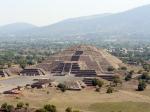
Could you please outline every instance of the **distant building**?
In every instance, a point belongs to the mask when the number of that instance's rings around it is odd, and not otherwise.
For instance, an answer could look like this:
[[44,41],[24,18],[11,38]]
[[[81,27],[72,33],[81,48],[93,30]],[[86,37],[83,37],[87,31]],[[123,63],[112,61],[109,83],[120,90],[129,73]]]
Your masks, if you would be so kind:
[[45,74],[44,70],[36,68],[28,68],[30,69],[25,69],[20,72],[20,75],[25,76],[36,76],[45,75]]
[[32,84],[31,87],[34,88],[38,88],[38,89],[42,88],[46,88],[50,85],[51,81],[49,80],[39,80],[39,81]]
[[10,76],[10,74],[8,70],[0,70],[0,77],[6,77]]

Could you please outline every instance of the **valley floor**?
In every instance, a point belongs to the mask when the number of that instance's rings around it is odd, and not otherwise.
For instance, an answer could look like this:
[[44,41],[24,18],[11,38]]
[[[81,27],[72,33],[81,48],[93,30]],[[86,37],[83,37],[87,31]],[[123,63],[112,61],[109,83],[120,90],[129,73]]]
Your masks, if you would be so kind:
[[22,94],[18,96],[12,95],[5,95],[1,94],[0,97],[0,104],[7,102],[14,105],[15,104],[18,102],[28,102],[30,105],[30,107],[39,108],[43,106],[45,104],[53,104],[57,107],[59,112],[64,112],[66,107],[71,107],[74,109],[81,110],[84,112],[150,112],[150,89],[145,90],[147,91],[141,92],[132,91],[124,90],[120,90],[111,94],[106,94],[105,92],[107,91],[104,89],[102,89],[100,93],[93,91],[96,89],[87,88],[81,91],[67,91],[64,93],[63,93],[55,88],[47,88],[45,89],[40,89],[42,90],[35,89],[31,89],[25,90]]

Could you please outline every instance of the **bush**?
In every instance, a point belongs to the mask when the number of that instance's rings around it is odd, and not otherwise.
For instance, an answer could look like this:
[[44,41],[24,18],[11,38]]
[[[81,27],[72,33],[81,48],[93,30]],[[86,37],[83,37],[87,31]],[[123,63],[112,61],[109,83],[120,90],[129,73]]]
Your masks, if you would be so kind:
[[69,108],[66,108],[65,112],[72,112],[72,108],[71,107],[67,107]]
[[108,87],[107,92],[107,93],[111,94],[109,93],[113,93],[114,89],[112,87]]
[[127,67],[126,66],[122,66],[121,69],[122,70],[127,70]]
[[75,110],[72,112],[81,112],[79,110]]
[[73,110],[71,109],[73,108],[70,107],[66,108],[65,112],[81,112],[78,110]]
[[15,97],[15,99],[20,99],[20,97]]
[[47,95],[48,94],[51,92],[47,91]]
[[7,105],[7,107],[6,111],[8,112],[12,112],[14,110],[14,106],[12,105]]
[[56,110],[56,106],[48,104],[49,105],[45,105],[44,108],[46,111],[51,112],[58,112]]
[[110,72],[111,72],[115,70],[113,66],[110,66],[106,69]]
[[149,72],[150,68],[150,65],[148,64],[144,64],[143,67],[144,70],[148,72]]
[[34,112],[47,112],[45,109],[41,108],[42,109],[38,109]]
[[98,79],[94,79],[92,80],[93,86],[97,86],[101,88],[104,84],[104,82]]
[[132,74],[133,76],[134,71],[130,71],[129,74],[128,72],[125,78],[125,81],[128,81],[132,79]]
[[24,107],[24,103],[23,102],[19,102],[17,105],[17,108],[23,108]]
[[145,81],[144,80],[140,80],[138,86],[138,91],[144,91],[146,87],[147,86]]
[[140,70],[136,73],[140,74],[144,71],[142,70]]
[[135,73],[134,70],[132,70],[128,73],[131,74],[133,75]]
[[29,103],[25,103],[25,106],[28,107],[29,107]]
[[99,92],[100,92],[100,87],[96,86],[96,90],[94,91]]
[[6,109],[8,104],[6,102],[2,104],[1,107],[1,108]]
[[56,87],[60,88],[61,91],[64,92],[67,90],[66,86],[63,84],[61,83]]
[[125,81],[130,81],[132,77],[131,73],[130,75],[129,73],[127,76],[126,74]]
[[119,76],[114,76],[113,81],[113,82],[115,85],[116,87],[118,84],[122,84],[122,82]]
[[5,112],[12,112],[14,108],[14,106],[12,105],[8,105],[7,103],[3,103],[1,106],[1,108],[5,110]]
[[148,72],[143,72],[142,77],[141,75],[140,79],[145,80],[150,80],[150,76],[149,76]]

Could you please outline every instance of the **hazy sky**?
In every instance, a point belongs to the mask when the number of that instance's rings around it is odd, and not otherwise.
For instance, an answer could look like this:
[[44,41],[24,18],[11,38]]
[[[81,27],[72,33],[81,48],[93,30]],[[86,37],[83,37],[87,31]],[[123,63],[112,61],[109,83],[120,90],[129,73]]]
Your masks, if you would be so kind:
[[41,26],[42,25],[46,25],[51,24],[64,19],[69,18],[77,17],[82,16],[92,15],[99,14],[103,13],[110,12],[114,13],[119,12],[143,5],[150,4],[150,0],[0,0],[0,25],[17,22],[26,22]]

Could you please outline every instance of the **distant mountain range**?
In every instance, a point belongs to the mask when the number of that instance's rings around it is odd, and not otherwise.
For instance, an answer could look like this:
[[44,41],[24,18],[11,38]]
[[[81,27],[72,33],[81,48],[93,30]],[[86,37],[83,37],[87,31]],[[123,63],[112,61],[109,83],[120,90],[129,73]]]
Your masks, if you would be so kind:
[[8,24],[0,27],[0,34],[6,35],[9,34],[14,34],[20,32],[26,31],[31,29],[38,28],[36,26],[31,24],[25,23],[14,23],[12,24]]
[[43,27],[38,27],[30,24],[24,23],[17,23],[4,26],[0,27],[0,37],[11,37],[13,36],[18,37],[22,37],[39,38],[37,37],[44,38],[58,38],[56,39],[63,38],[91,38],[118,38],[116,39],[131,38],[145,39],[149,38],[150,40],[150,5],[146,5],[146,6],[139,7],[134,9],[119,13],[115,14],[111,14],[109,13],[92,16],[91,16],[69,19],[50,25]]

